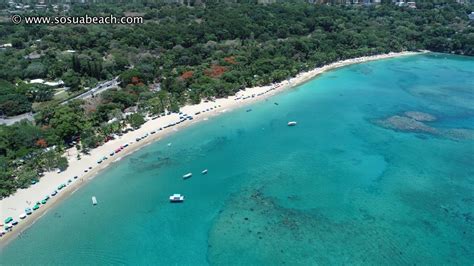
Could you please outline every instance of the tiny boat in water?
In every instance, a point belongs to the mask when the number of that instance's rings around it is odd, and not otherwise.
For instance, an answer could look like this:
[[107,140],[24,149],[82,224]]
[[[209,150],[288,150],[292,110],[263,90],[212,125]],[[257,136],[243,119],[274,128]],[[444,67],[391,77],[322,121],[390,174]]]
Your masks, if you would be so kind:
[[173,203],[182,202],[184,201],[184,196],[180,194],[174,194],[168,198],[171,200],[169,201]]
[[201,172],[203,174],[207,174],[208,173],[208,169],[206,169]]
[[295,121],[290,121],[289,123],[288,121],[288,126],[296,126],[297,124],[297,122]]
[[187,179],[191,177],[192,175],[192,173],[188,173],[184,175],[183,174],[183,179]]
[[93,205],[97,205],[97,200],[95,196],[92,196],[92,203]]

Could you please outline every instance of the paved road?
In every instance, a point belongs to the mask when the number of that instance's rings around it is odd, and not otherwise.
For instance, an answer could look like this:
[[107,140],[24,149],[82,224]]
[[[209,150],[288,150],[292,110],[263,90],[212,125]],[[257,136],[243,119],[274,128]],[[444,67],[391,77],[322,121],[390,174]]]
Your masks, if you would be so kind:
[[[118,80],[118,76],[113,79],[108,81],[107,81],[99,83],[97,86],[82,94],[77,96],[74,98],[67,101],[60,103],[63,105],[68,103],[69,101],[77,99],[86,99],[92,97],[93,95],[97,95],[107,90],[118,86],[120,83]],[[14,124],[14,123],[22,120],[25,119],[32,121],[34,120],[33,115],[32,113],[25,113],[27,114],[23,114],[11,117],[1,117],[0,115],[0,124],[10,125]]]
[[113,79],[108,81],[107,81],[99,83],[97,86],[82,94],[77,96],[76,97],[61,103],[63,105],[73,100],[80,99],[86,99],[99,94],[107,90],[118,86],[120,83],[118,80],[118,76]]
[[33,115],[32,113],[26,113],[24,114],[23,114],[11,117],[0,117],[0,124],[11,125],[24,119],[26,119],[30,121],[32,121],[34,120]]

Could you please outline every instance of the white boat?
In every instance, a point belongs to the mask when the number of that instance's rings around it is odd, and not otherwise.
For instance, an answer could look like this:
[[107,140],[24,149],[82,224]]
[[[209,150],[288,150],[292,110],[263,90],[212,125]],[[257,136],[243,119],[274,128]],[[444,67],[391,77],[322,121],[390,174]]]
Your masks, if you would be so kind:
[[183,202],[184,200],[184,196],[180,194],[173,194],[173,195],[169,197],[171,203],[172,202]]
[[20,214],[19,218],[21,219],[25,219],[27,216],[27,214],[25,213],[21,213],[23,214]]
[[295,121],[290,121],[289,123],[288,121],[288,126],[296,126],[297,124],[297,122]]
[[208,169],[206,169],[201,172],[203,174],[207,174],[208,173]]
[[183,174],[183,179],[187,179],[191,177],[192,175],[192,173],[188,173],[184,175]]
[[97,200],[95,196],[92,196],[92,203],[93,205],[97,205]]

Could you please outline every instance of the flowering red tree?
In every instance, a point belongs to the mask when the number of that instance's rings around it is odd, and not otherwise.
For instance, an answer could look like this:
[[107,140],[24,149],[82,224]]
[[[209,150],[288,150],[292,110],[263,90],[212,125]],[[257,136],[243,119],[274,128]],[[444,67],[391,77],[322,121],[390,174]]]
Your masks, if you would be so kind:
[[223,66],[217,65],[213,65],[211,68],[204,71],[204,74],[210,77],[216,78],[219,77],[226,72],[228,68]]
[[235,56],[229,56],[231,57],[226,57],[225,56],[224,61],[230,64],[237,64],[237,62],[235,60]]
[[37,146],[42,148],[46,148],[47,147],[47,143],[45,139],[40,138],[40,139],[37,140],[36,143]]
[[193,71],[185,71],[187,72],[183,72],[181,75],[181,78],[186,80],[187,79],[188,79],[193,77],[194,73]]

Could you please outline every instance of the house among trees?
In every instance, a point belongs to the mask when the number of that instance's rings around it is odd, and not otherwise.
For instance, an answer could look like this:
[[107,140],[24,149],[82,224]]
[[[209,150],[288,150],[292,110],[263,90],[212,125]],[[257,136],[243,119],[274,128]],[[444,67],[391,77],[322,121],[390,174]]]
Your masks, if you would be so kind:
[[62,80],[54,81],[46,81],[42,79],[33,79],[28,83],[33,84],[43,84],[52,87],[57,87],[65,84],[64,83]]
[[23,57],[28,60],[33,60],[41,58],[42,55],[38,53],[35,51]]
[[12,44],[10,43],[6,43],[4,44],[0,44],[0,49],[2,49],[11,48],[12,46]]
[[414,1],[408,1],[410,2],[403,0],[394,0],[393,3],[398,6],[401,7],[405,7],[416,8],[416,2]]

